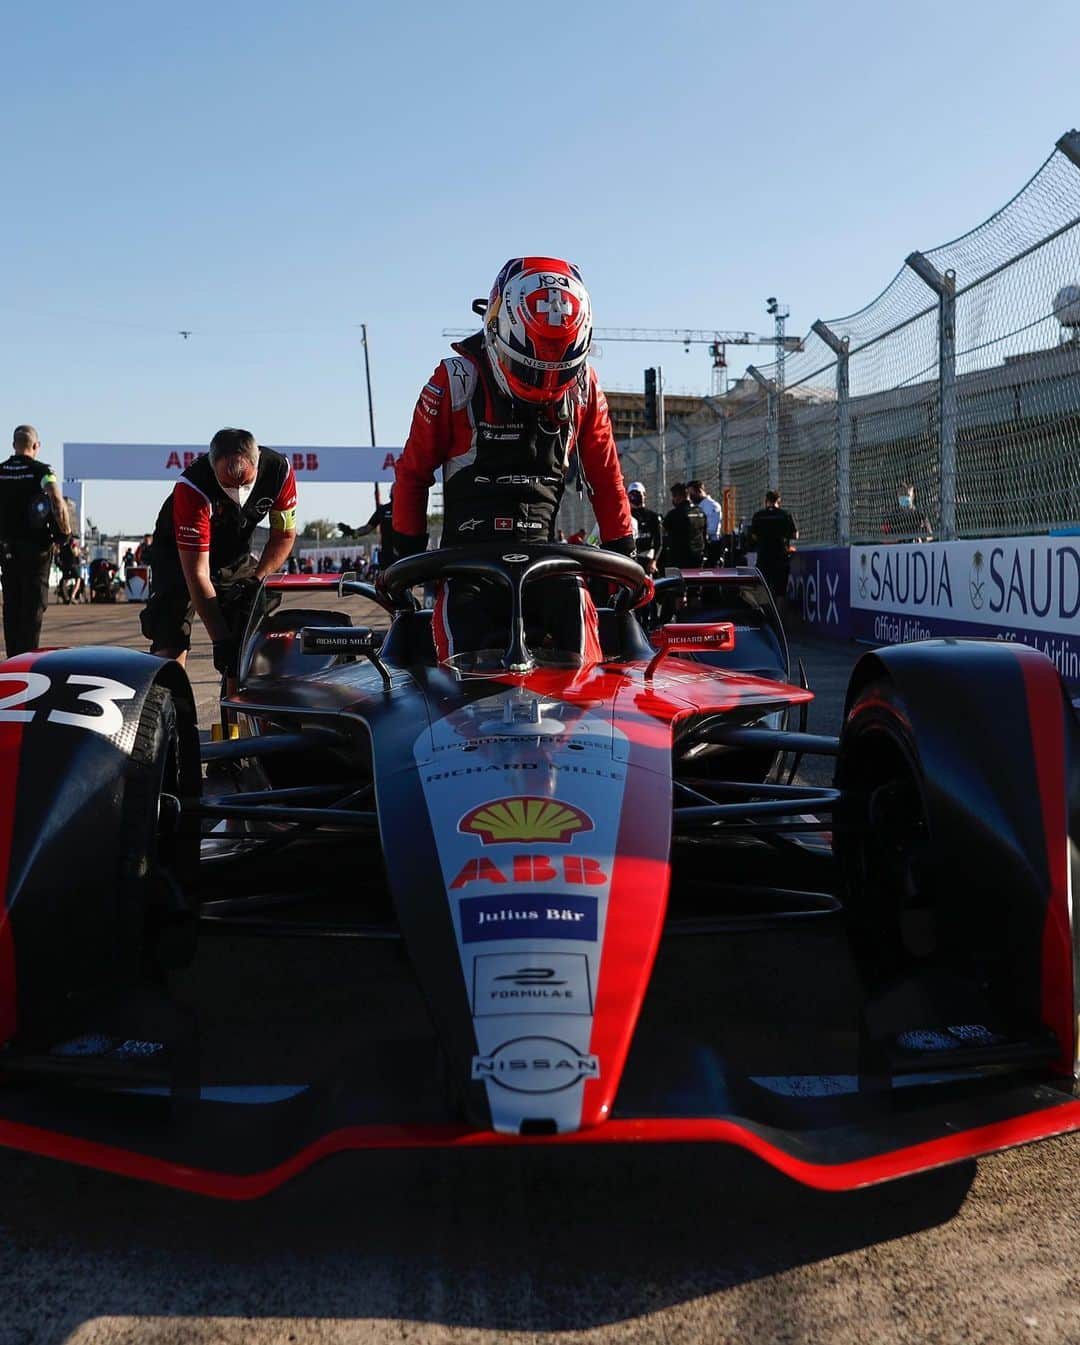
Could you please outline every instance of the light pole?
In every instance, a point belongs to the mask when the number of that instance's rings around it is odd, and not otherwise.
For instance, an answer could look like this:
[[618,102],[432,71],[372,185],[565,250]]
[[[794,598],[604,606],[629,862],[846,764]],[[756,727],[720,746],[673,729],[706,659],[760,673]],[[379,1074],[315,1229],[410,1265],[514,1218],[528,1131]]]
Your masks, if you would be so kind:
[[375,448],[376,442],[375,424],[372,395],[367,328],[366,323],[362,323],[361,327],[363,344],[367,394],[371,446]]
[[770,296],[767,300],[766,313],[774,317],[775,325],[776,373],[775,381],[782,397],[785,385],[785,368],[784,363],[787,350],[787,339],[785,335],[785,322],[790,313],[789,307],[779,302],[776,297]]

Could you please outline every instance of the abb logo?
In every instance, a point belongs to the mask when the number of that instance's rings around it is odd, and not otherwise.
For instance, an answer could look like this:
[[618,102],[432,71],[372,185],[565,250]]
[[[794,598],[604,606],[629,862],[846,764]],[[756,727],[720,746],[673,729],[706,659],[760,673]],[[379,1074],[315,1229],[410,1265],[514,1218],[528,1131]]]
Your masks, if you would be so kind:
[[204,454],[191,451],[186,451],[182,454],[174,450],[169,454],[166,466],[167,469],[175,468],[179,470],[185,469],[190,466],[199,457],[204,456]]
[[[319,459],[316,451],[294,452],[289,456],[294,472],[306,471],[313,472],[319,470]],[[182,470],[192,465],[204,453],[187,450],[182,453],[176,450],[169,453],[165,468]],[[394,460],[391,453],[384,464],[384,469],[388,466],[392,467]]]
[[607,883],[608,875],[597,859],[577,856],[562,856],[557,867],[547,855],[525,855],[514,855],[509,864],[499,865],[487,857],[468,860],[450,885],[450,890],[456,890],[475,882],[484,882],[496,884],[547,883],[557,881],[561,876],[565,885],[601,885]]

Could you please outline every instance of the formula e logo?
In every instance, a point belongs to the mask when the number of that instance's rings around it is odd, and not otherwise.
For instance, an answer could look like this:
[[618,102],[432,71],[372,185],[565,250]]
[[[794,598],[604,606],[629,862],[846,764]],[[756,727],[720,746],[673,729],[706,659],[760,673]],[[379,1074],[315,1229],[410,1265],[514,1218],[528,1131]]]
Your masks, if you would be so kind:
[[601,1077],[598,1056],[580,1052],[570,1044],[551,1037],[519,1037],[501,1045],[489,1055],[473,1057],[471,1078],[475,1081],[488,1081],[510,1091],[535,1094],[560,1092],[587,1079],[597,1079]]
[[476,956],[473,963],[473,1013],[478,1017],[530,1014],[588,1016],[592,1013],[592,997],[588,960],[585,955],[545,952],[483,954]]
[[558,987],[565,986],[566,980],[556,979],[556,974],[554,968],[542,967],[526,967],[507,974],[494,976],[495,982],[512,982],[514,986],[523,987],[547,986]]

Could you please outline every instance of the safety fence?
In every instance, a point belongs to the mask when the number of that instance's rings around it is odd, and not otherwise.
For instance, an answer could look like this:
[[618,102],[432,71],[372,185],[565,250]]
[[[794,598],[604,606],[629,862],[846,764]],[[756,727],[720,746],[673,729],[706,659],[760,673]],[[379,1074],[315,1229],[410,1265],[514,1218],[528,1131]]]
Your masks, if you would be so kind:
[[[961,537],[1030,535],[1071,528],[1080,523],[1080,133],[1071,130],[1027,184],[998,213],[952,242],[910,255],[883,293],[856,314],[815,322],[798,351],[771,365],[750,368],[732,395],[713,399],[698,420],[668,427],[663,447],[657,434],[619,443],[625,479],[643,481],[656,508],[667,508],[666,485],[699,477],[715,496],[723,486],[734,487],[735,516],[746,519],[759,507],[766,488],[778,489],[799,527],[802,542],[849,544],[917,536],[945,541]],[[591,510],[569,491],[559,522],[568,533],[591,526]],[[900,509],[899,498],[913,495],[913,506]]]

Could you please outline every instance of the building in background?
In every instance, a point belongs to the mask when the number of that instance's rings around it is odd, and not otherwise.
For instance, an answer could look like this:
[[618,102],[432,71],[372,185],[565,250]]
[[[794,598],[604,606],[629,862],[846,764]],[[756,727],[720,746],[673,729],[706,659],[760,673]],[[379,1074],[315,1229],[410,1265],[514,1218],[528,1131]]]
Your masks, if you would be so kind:
[[[637,437],[650,432],[645,429],[645,404],[644,393],[605,390],[615,438],[619,440]],[[707,399],[703,397],[665,393],[664,402],[667,423],[685,420],[702,412],[708,413]]]

